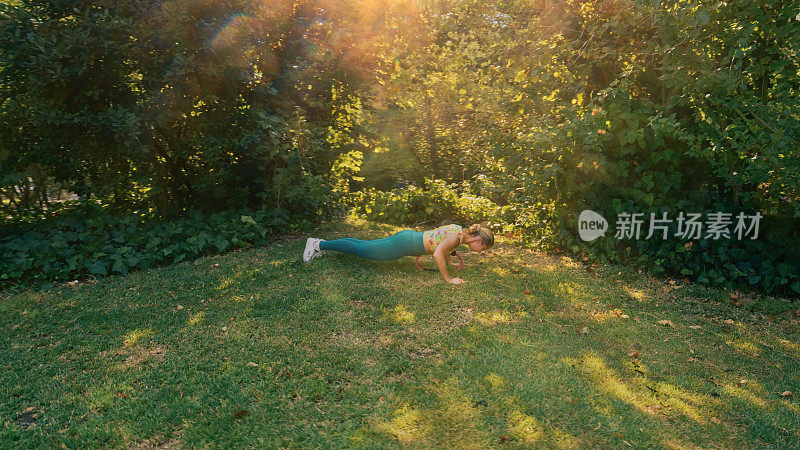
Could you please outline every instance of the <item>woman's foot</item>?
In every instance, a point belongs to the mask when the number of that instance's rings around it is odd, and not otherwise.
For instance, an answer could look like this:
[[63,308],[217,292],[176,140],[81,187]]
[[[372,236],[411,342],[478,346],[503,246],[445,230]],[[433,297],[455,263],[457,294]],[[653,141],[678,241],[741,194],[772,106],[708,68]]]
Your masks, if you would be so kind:
[[326,252],[319,249],[319,243],[323,240],[315,238],[308,238],[306,244],[303,256],[303,261],[308,262],[312,259],[320,256]]

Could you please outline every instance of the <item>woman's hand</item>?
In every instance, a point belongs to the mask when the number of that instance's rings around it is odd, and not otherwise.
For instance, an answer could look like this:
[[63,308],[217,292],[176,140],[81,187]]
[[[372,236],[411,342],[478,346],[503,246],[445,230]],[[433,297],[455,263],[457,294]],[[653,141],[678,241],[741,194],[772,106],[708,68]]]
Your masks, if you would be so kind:
[[447,266],[447,262],[450,251],[451,252],[459,245],[460,241],[459,237],[454,233],[450,233],[443,239],[434,251],[434,259],[444,280],[453,284],[460,284],[464,282],[459,278],[451,278],[448,273]]

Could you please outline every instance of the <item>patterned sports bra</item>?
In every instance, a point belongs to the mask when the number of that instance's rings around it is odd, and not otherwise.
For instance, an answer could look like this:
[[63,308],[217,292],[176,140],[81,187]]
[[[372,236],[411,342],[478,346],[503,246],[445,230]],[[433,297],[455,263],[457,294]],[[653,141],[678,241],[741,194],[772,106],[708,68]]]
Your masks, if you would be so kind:
[[454,224],[450,224],[431,230],[425,231],[423,234],[423,240],[427,254],[433,254],[435,250],[444,238],[450,233],[456,233],[459,237],[459,245],[463,244],[464,234],[461,226]]

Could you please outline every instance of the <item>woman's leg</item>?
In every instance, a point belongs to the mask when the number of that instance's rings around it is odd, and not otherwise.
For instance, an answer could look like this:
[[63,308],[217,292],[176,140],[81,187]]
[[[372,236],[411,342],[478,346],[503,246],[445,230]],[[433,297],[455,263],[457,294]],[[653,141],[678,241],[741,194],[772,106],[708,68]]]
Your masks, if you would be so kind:
[[321,241],[318,247],[322,250],[333,250],[356,255],[365,258],[375,260],[390,260],[411,255],[424,254],[424,245],[422,244],[421,233],[411,230],[404,230],[394,235],[382,239],[370,240],[362,240],[351,238],[346,238],[329,241]]

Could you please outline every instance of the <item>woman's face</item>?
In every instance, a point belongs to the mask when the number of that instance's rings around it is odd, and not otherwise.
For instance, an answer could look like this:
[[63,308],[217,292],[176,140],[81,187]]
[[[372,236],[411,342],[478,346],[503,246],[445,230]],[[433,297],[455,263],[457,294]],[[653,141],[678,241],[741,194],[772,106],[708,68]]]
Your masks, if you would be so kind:
[[485,250],[487,248],[486,247],[481,238],[476,236],[476,238],[467,243],[471,251],[477,252],[481,252]]

